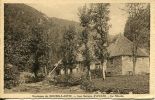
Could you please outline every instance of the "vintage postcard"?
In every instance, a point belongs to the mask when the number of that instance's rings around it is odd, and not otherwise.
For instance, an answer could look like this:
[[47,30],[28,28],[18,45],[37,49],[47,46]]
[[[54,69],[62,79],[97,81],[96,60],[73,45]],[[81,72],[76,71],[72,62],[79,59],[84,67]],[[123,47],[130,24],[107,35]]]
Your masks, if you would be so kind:
[[0,3],[0,56],[0,97],[3,98],[78,98],[123,98],[148,99],[155,97],[155,52],[154,54],[155,34],[154,32],[155,28],[155,2],[150,0],[150,1],[141,0],[134,2],[127,0],[107,0],[103,1],[99,0],[85,1],[81,0],[77,1],[69,0],[64,1],[62,0],[20,0],[22,1],[14,0],[1,0]]

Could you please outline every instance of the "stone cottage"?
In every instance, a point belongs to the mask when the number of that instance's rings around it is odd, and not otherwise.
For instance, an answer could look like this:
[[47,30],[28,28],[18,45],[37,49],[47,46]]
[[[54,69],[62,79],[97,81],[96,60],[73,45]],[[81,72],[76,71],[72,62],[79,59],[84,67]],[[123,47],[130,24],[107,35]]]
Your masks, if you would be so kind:
[[[109,73],[115,75],[122,75],[133,74],[133,63],[132,59],[133,59],[132,55],[133,55],[132,51],[132,47],[133,43],[125,37],[122,35],[120,35],[115,42],[111,44],[108,48],[109,57],[107,65],[107,71],[106,69],[107,73]],[[137,74],[149,73],[150,66],[149,65],[149,55],[144,49],[138,48],[137,51],[137,59],[136,63],[135,72]]]

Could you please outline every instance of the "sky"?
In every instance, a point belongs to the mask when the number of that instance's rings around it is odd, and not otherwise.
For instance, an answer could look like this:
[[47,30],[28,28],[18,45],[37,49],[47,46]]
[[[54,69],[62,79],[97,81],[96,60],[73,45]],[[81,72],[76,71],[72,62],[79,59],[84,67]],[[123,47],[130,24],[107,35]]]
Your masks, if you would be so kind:
[[[39,4],[40,3],[34,4],[27,4],[30,6],[45,14],[50,17],[55,17],[63,19],[71,20],[74,21],[79,22],[78,12],[78,8],[83,6],[85,4],[83,3],[51,3],[45,2],[47,3],[43,3]],[[121,9],[124,8],[124,4],[116,3],[112,3],[110,7],[110,20],[111,28],[109,30],[109,34],[113,35],[120,34],[120,33],[123,34],[125,25],[127,18],[127,14]]]

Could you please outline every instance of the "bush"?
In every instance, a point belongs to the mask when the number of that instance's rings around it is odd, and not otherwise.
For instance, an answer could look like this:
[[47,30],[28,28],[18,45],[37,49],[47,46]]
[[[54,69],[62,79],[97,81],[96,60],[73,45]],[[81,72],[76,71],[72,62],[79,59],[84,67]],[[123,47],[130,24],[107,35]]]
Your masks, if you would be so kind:
[[54,83],[58,84],[63,83],[67,83],[68,77],[69,79],[68,75],[57,75],[59,76],[55,76],[54,79]]
[[19,72],[18,67],[11,64],[6,64],[4,67],[4,88],[6,88],[10,89],[15,86],[19,85]]
[[91,70],[91,74],[92,78],[102,78],[103,76],[102,70],[100,69],[93,69],[95,70]]
[[71,86],[77,85],[81,84],[81,77],[71,76],[69,76],[68,84]]
[[81,89],[85,90],[89,92],[92,92],[97,90],[95,87],[94,83],[86,78],[86,76],[83,76],[81,83]]
[[20,84],[27,83],[31,83],[43,81],[43,80],[45,77],[42,73],[38,73],[37,77],[34,77],[36,76],[32,73],[28,72],[20,72],[20,74],[19,78],[20,76],[19,80]]
[[45,75],[42,73],[38,73],[37,78],[34,78],[36,79],[32,82],[39,82],[44,80],[45,79]]
[[78,77],[73,74],[69,75],[59,75],[54,77],[54,84],[61,84],[63,86],[72,86],[79,85],[81,82],[81,77]]

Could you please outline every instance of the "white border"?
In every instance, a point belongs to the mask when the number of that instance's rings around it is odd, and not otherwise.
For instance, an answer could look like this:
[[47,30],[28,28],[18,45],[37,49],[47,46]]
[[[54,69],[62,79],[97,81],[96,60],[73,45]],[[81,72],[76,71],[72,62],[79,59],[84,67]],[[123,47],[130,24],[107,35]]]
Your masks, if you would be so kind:
[[[65,98],[66,94],[4,94],[3,85],[4,87],[3,81],[4,83],[3,77],[4,73],[3,69],[4,70],[3,66],[4,66],[4,30],[4,3],[41,3],[45,2],[54,3],[82,3],[95,3],[99,2],[110,3],[133,3],[131,2],[138,3],[150,3],[151,5],[151,24],[150,41],[150,94],[122,94],[118,95],[121,97],[118,97],[114,94],[85,94],[85,95],[90,96],[92,96],[92,98],[140,98],[151,98],[155,97],[155,48],[153,47],[155,44],[155,32],[154,34],[155,28],[155,1],[153,0],[117,0],[103,0],[105,1],[99,0],[63,0],[0,0],[0,50],[0,71],[0,97],[7,98],[58,98],[58,97],[50,97],[50,95],[62,95],[62,97],[59,97],[60,98]],[[71,99],[72,98],[77,98],[77,95],[81,95],[83,99],[84,98],[88,98],[83,96],[84,94],[69,94],[67,95],[72,95]],[[44,97],[39,97],[42,96]],[[104,97],[101,97],[102,96]]]

